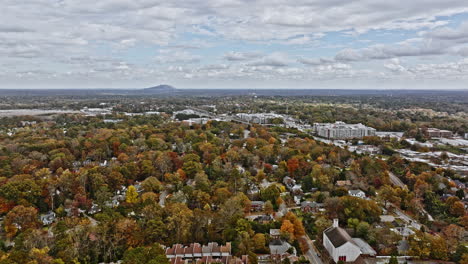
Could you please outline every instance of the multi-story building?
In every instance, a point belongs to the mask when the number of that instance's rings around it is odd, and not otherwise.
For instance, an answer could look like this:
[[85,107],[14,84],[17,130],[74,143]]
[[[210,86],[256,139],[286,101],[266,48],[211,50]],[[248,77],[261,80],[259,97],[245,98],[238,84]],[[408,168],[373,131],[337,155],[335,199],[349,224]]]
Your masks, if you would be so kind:
[[283,123],[285,117],[281,115],[272,113],[254,113],[250,114],[246,113],[238,113],[240,114],[236,114],[236,117],[247,122],[252,123],[265,124],[269,124],[275,119],[279,119],[283,120]]
[[334,123],[314,123],[314,132],[319,136],[324,138],[333,139],[357,139],[362,138],[366,136],[375,136],[376,132],[375,128],[368,127],[360,123],[358,124],[348,124],[338,121]]

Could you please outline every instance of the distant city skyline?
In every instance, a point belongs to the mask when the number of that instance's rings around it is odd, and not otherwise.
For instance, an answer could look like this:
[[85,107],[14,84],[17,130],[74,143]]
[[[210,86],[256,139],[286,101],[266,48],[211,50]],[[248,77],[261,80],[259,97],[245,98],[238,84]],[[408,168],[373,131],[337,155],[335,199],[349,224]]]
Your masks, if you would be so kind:
[[229,88],[260,89],[264,88],[367,89],[468,89],[468,2],[461,0],[430,0],[396,1],[372,0],[356,1],[334,0],[330,1],[308,0],[291,1],[283,0],[266,1],[262,0],[176,0],[172,1],[126,0],[77,1],[67,0],[4,0],[2,4],[2,17],[0,25],[0,88],[143,88],[165,83],[178,88]]

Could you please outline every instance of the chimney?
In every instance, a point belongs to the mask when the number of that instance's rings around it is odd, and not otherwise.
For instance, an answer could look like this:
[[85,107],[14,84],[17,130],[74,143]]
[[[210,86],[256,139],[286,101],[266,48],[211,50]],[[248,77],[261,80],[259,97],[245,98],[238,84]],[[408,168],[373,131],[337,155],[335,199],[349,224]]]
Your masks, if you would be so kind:
[[335,218],[334,220],[333,218],[333,227],[339,227],[339,219]]

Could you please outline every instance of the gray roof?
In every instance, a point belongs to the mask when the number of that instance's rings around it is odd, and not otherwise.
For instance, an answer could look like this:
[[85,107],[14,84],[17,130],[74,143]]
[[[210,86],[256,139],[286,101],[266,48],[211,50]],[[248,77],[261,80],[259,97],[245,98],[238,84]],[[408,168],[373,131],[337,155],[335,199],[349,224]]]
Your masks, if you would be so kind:
[[339,227],[331,227],[324,231],[324,233],[328,238],[334,246],[336,248],[337,248],[343,245],[347,242],[349,242],[353,243],[353,240],[345,230]]
[[274,236],[278,236],[282,233],[280,233],[280,229],[270,229],[270,235]]
[[260,201],[251,201],[251,205],[264,205],[265,203],[266,202]]
[[254,221],[270,221],[274,219],[269,215],[261,215],[259,216],[255,218],[254,217]]
[[349,190],[349,193],[352,194],[356,194],[363,193],[363,191],[358,189],[359,190]]
[[292,247],[288,242],[283,241],[282,240],[280,244],[279,242],[276,243],[270,243],[269,246],[271,255],[272,254],[279,254],[281,255],[286,253],[288,249]]
[[395,217],[391,215],[380,215],[380,218],[381,222],[393,222],[395,219]]
[[377,254],[377,253],[368,243],[363,240],[359,238],[352,238],[353,242],[360,248],[361,252],[361,254],[372,256],[378,255]]
[[314,201],[304,201],[301,203],[301,207],[307,207],[305,206],[315,207],[319,207],[320,205]]

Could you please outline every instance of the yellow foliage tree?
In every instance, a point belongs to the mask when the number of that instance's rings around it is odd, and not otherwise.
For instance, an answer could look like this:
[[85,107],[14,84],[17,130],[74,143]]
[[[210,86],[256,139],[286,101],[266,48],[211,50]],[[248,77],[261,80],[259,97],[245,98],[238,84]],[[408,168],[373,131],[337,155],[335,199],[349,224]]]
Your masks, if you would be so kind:
[[138,200],[138,194],[135,187],[132,185],[130,186],[129,186],[127,191],[126,194],[126,202],[129,203],[136,203]]

